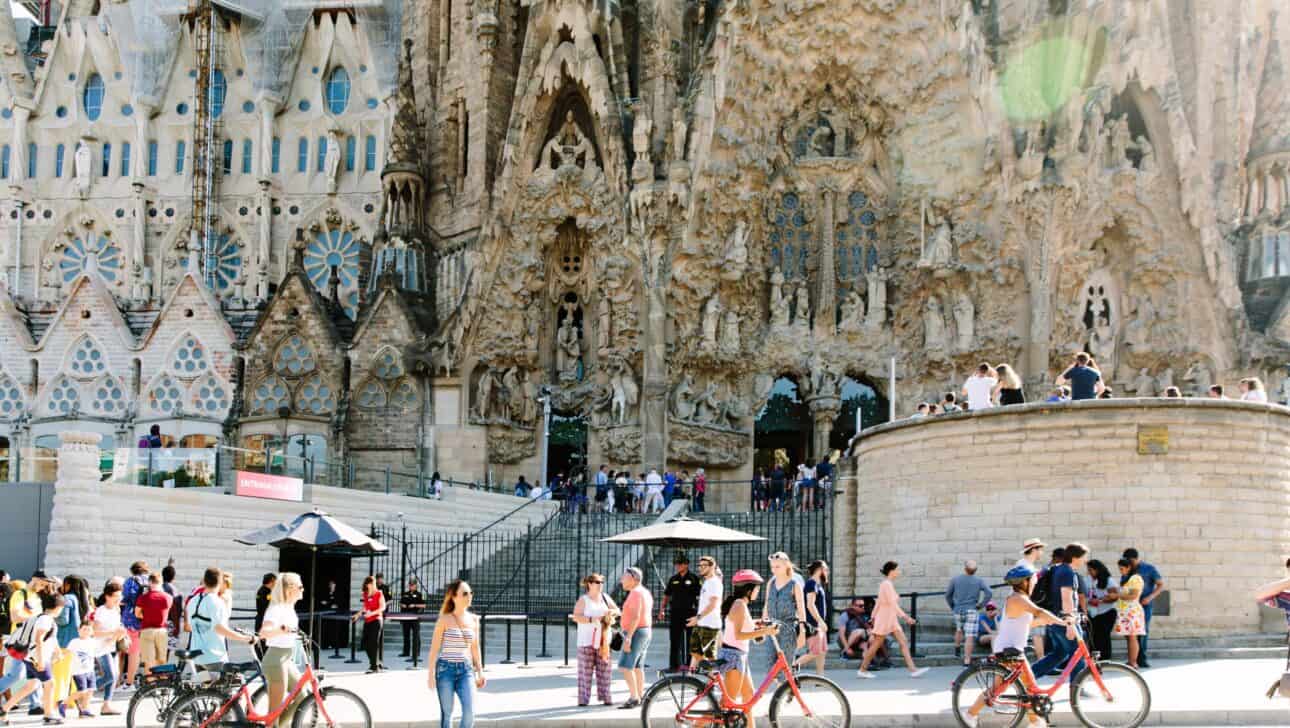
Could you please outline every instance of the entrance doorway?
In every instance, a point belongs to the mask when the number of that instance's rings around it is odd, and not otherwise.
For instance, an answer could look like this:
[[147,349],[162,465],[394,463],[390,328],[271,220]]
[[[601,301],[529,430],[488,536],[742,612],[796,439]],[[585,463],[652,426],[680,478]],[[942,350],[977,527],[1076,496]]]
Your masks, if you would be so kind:
[[[348,614],[351,591],[358,585],[351,585],[351,556],[318,552],[315,578],[316,584],[311,581],[311,565],[312,553],[305,549],[281,549],[279,563],[279,571],[290,571],[300,575],[304,588],[304,597],[297,606],[297,612],[302,615],[301,629],[308,631],[308,615],[312,605],[314,612],[327,612],[333,609]],[[322,647],[328,648],[348,646],[349,629],[344,621],[321,618],[318,623],[321,639],[317,640]],[[335,604],[329,603],[330,582],[335,582]]]
[[551,419],[547,474],[549,480],[562,474],[564,482],[585,482],[588,474],[587,453],[587,423],[586,416],[552,412]]
[[809,453],[813,432],[813,425],[808,406],[801,396],[796,379],[783,375],[774,382],[768,400],[756,418],[754,438],[754,469],[765,469],[768,474],[775,461],[775,451],[784,450],[791,464],[801,463]]
[[856,434],[857,412],[860,416],[860,425],[861,429],[887,422],[889,413],[887,400],[879,394],[873,386],[862,378],[858,379],[848,376],[843,379],[840,393],[841,399],[840,411],[830,435],[829,450],[844,450],[852,437]]

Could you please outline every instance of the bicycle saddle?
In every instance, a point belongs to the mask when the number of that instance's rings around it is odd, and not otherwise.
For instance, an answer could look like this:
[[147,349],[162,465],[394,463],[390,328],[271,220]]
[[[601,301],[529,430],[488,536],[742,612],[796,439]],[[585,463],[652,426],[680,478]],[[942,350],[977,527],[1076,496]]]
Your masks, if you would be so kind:
[[1018,649],[1009,647],[995,654],[995,658],[1002,661],[1019,659],[1024,657],[1024,653]]
[[178,672],[178,666],[170,663],[155,665],[152,669],[152,675],[160,675],[176,673]]
[[237,674],[258,671],[259,665],[253,661],[248,662],[234,663],[231,662],[223,664],[221,672],[226,675]]
[[696,671],[701,672],[712,672],[720,669],[724,667],[728,664],[728,660],[724,659],[718,659],[712,660],[704,659],[699,662],[696,667]]
[[185,661],[190,661],[203,654],[202,650],[175,650],[173,654],[178,660]]

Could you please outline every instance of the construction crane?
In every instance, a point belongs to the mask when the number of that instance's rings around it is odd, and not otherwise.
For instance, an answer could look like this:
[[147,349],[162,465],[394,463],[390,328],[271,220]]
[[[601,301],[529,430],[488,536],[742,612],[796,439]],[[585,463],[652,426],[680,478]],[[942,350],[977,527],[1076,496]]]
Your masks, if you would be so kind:
[[192,147],[193,161],[191,182],[192,212],[189,236],[189,253],[199,253],[200,266],[206,285],[213,290],[216,286],[216,273],[218,269],[218,249],[217,230],[219,169],[214,162],[219,134],[219,120],[212,111],[216,81],[217,59],[220,55],[221,19],[215,3],[210,0],[190,0],[186,19],[192,32],[196,68]]

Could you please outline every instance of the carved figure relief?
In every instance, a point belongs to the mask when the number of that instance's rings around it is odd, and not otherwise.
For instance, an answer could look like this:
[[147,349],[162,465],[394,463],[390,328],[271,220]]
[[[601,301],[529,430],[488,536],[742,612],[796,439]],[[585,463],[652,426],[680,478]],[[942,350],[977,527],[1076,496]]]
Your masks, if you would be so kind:
[[1134,393],[1136,397],[1152,397],[1157,396],[1156,379],[1148,373],[1147,368],[1142,368],[1134,380],[1130,391]]
[[673,388],[670,396],[671,414],[675,419],[682,421],[688,421],[694,416],[695,405],[693,397],[693,377],[686,373],[682,378]]
[[848,293],[840,305],[840,314],[839,329],[844,332],[858,332],[862,329],[865,320],[864,301],[858,291],[853,288]]
[[924,312],[924,347],[929,351],[944,351],[947,343],[946,336],[946,324],[940,301],[935,295],[928,297]]
[[937,212],[935,206],[924,203],[924,219],[922,227],[922,252],[918,263],[919,267],[944,267],[951,264],[953,256],[952,230],[948,211]]
[[598,323],[597,328],[598,350],[605,351],[611,347],[612,343],[612,312],[610,302],[608,296],[602,294],[598,306]]
[[601,170],[596,160],[595,147],[579,127],[574,117],[573,111],[569,110],[562,125],[557,132],[544,146],[541,153],[538,167],[534,172],[534,177],[540,180],[551,178],[558,171],[566,169],[580,169],[583,183],[593,183],[601,174]]
[[569,298],[562,304],[559,326],[556,339],[556,367],[560,382],[575,382],[581,379],[583,370],[582,341],[580,328],[581,310],[576,301],[576,296],[569,294]]
[[722,353],[728,355],[737,354],[740,349],[739,317],[733,309],[726,309],[720,333],[719,348]]
[[866,327],[873,329],[879,329],[885,324],[887,312],[887,282],[889,274],[886,268],[876,268],[867,275],[868,293],[868,307],[865,320]]
[[714,294],[709,299],[704,307],[702,321],[702,346],[709,350],[715,349],[717,342],[717,335],[723,311],[718,295]]
[[635,376],[629,365],[621,361],[614,366],[610,381],[612,393],[611,407],[612,421],[619,425],[627,423],[635,412],[635,408],[639,397],[639,388],[635,380]]
[[746,223],[741,218],[736,224],[724,257],[721,276],[724,280],[735,281],[742,279],[746,269],[749,253],[747,242],[749,235],[749,231]]
[[811,305],[809,293],[804,282],[800,280],[794,288],[793,299],[793,316],[792,327],[801,335],[809,334],[811,323]]
[[790,302],[784,292],[785,277],[779,269],[775,268],[771,273],[770,280],[771,287],[770,298],[771,328],[787,328],[790,324]]
[[1083,289],[1080,309],[1085,338],[1084,346],[1104,372],[1114,372],[1119,329],[1118,297],[1110,272],[1105,269],[1100,269],[1091,274]]
[[956,328],[956,349],[962,353],[974,350],[975,334],[975,308],[970,296],[967,292],[960,292],[957,296],[952,309]]

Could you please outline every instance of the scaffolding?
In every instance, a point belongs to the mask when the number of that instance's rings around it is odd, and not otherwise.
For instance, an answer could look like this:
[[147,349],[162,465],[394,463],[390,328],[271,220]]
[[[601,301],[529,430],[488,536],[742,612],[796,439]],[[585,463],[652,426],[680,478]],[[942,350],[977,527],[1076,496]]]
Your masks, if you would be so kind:
[[220,135],[219,121],[212,112],[216,82],[217,60],[222,54],[222,20],[214,3],[209,0],[191,0],[188,17],[193,39],[196,70],[193,127],[192,210],[189,253],[199,253],[203,277],[208,287],[215,289],[218,264],[218,248],[215,234],[218,212],[218,188],[220,168],[216,166],[216,152]]

